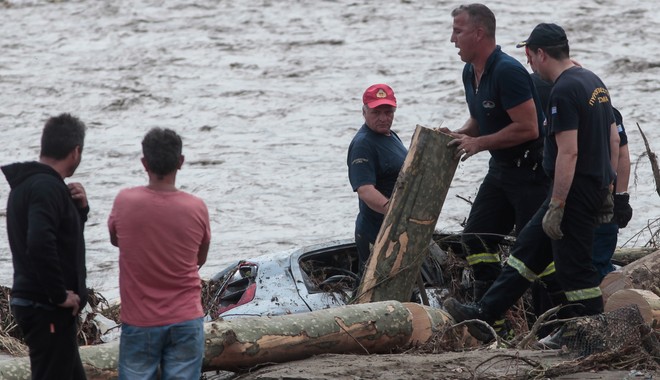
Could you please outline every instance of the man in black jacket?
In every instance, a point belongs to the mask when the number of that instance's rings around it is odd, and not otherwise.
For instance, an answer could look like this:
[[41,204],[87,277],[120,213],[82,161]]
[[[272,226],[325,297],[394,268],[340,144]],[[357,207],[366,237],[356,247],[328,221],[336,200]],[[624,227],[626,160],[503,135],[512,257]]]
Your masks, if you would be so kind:
[[11,309],[29,347],[32,379],[86,379],[79,354],[77,342],[77,314],[86,305],[87,297],[84,236],[83,229],[89,210],[85,191],[81,183],[65,183],[63,179],[73,175],[81,160],[85,134],[85,124],[67,113],[48,119],[42,132],[40,156],[38,162],[24,162],[3,166],[2,170],[11,188],[7,208],[7,228],[14,269],[13,284],[11,292]]

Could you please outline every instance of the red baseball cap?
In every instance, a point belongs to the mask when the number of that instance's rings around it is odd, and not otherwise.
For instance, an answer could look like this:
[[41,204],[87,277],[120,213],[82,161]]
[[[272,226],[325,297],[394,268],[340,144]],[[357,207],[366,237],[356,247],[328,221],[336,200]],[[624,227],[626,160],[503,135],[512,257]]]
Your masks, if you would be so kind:
[[374,84],[369,87],[363,94],[363,104],[370,108],[374,108],[383,105],[389,105],[395,107],[397,107],[396,99],[392,88],[385,84]]

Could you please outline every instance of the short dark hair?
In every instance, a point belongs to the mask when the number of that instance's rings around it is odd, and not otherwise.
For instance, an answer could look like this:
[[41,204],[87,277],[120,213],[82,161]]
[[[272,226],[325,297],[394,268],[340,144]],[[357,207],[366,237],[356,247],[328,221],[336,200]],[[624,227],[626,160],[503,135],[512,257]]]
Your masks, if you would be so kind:
[[173,130],[156,127],[151,129],[145,136],[142,142],[142,150],[149,170],[160,177],[171,173],[177,170],[182,152],[182,138]]
[[42,132],[40,156],[52,158],[58,160],[62,160],[78,146],[83,150],[86,126],[82,121],[68,113],[63,113],[57,116],[50,117],[46,122]]
[[559,60],[566,59],[570,57],[570,50],[568,42],[559,45],[551,46],[543,46],[527,45],[528,49],[535,52],[540,49],[544,50],[547,55],[554,59]]
[[453,10],[451,14],[453,18],[464,12],[467,12],[471,23],[481,26],[485,29],[487,35],[494,38],[496,30],[496,19],[494,14],[486,5],[478,3],[474,3],[468,4],[461,5]]

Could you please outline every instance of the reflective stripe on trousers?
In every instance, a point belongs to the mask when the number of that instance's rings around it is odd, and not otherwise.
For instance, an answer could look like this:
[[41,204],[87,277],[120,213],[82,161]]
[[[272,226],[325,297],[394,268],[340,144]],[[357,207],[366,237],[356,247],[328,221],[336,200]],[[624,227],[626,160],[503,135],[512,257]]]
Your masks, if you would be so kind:
[[476,264],[485,263],[500,263],[500,258],[499,254],[495,253],[479,253],[477,254],[472,254],[467,256],[466,259],[469,265],[472,266]]
[[[531,270],[520,260],[512,256],[508,258],[507,264],[513,268],[523,277],[529,281],[532,282],[540,278],[545,277],[555,272],[554,262],[550,263],[541,274],[537,275]],[[601,288],[597,287],[591,287],[593,288],[580,289],[564,292],[568,301],[575,302],[594,298],[602,296]]]

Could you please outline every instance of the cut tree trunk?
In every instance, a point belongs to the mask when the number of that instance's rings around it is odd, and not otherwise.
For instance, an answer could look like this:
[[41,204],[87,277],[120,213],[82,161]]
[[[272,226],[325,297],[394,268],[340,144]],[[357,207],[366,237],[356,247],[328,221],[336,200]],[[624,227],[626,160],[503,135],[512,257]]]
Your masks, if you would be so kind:
[[651,291],[638,289],[624,289],[616,292],[609,297],[605,306],[605,310],[606,312],[632,305],[637,305],[642,316],[645,322],[652,326],[655,329],[660,329],[659,320],[660,322],[660,297]]
[[603,280],[600,286],[605,304],[609,297],[616,292],[623,289],[637,289],[648,290],[656,293],[660,292],[660,276],[657,275],[660,273],[660,249],[623,267],[619,270],[609,273]]
[[393,348],[407,344],[412,333],[412,317],[407,308],[401,303],[391,301],[364,305],[353,305],[298,314],[272,317],[251,317],[239,318],[207,324],[206,335],[207,352],[205,356],[204,365],[206,370],[217,369],[235,371],[249,369],[262,363],[291,361],[323,353],[362,353],[366,354],[390,352]]
[[[265,364],[297,360],[325,353],[356,353],[363,354],[388,353],[396,349],[425,343],[453,322],[443,310],[412,303],[401,303],[394,301],[345,306],[306,313],[269,317],[247,317],[205,323],[205,356],[203,362],[203,371],[225,370],[230,371],[241,371]],[[89,379],[117,379],[118,341],[106,344],[81,347],[80,352]],[[29,360],[25,357],[0,361],[0,380],[30,380]],[[441,337],[454,346],[465,343],[462,331],[450,331]]]
[[391,300],[403,302],[409,301],[423,261],[427,255],[437,220],[459,161],[454,158],[454,149],[447,147],[447,143],[453,139],[449,136],[436,130],[417,125],[410,148],[399,176],[385,217],[364,272],[354,303],[364,303]]
[[[284,362],[302,359],[318,354],[333,353],[349,353],[368,354],[387,353],[396,349],[426,342],[435,333],[450,325],[453,321],[444,310],[412,303],[400,303],[396,301],[386,301],[367,304],[351,305],[299,314],[271,317],[238,318],[228,321],[206,323],[206,352],[204,362],[204,370],[220,370],[239,371],[246,370],[265,363]],[[446,339],[451,342],[458,342],[461,335],[457,333],[447,335]]]
[[[88,380],[106,380],[117,379],[118,375],[117,369],[119,342],[115,341],[98,345],[80,347],[80,355]],[[0,361],[0,379],[5,380],[31,380],[30,362],[27,356]]]

